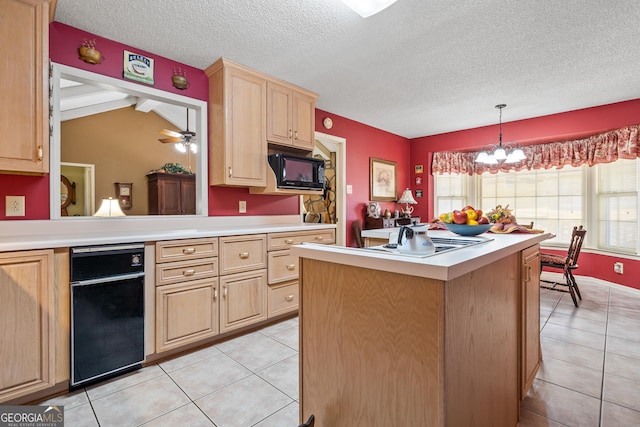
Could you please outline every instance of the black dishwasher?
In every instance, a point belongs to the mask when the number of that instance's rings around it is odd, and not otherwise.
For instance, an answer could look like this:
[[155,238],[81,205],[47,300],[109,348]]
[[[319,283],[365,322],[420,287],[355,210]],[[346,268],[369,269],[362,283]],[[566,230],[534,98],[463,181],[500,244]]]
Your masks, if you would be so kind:
[[71,247],[71,390],[141,367],[144,357],[144,243],[129,244]]

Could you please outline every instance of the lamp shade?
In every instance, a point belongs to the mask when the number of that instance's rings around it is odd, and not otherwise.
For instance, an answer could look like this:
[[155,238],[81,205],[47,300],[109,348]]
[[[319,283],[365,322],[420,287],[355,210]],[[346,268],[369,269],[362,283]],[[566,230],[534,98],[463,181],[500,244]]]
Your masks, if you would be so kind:
[[101,205],[97,212],[92,216],[103,217],[126,216],[120,207],[119,200],[113,199],[111,197],[107,199],[102,199]]
[[400,198],[397,203],[412,204],[417,204],[417,202],[414,198],[410,189],[406,188],[408,189],[405,189]]

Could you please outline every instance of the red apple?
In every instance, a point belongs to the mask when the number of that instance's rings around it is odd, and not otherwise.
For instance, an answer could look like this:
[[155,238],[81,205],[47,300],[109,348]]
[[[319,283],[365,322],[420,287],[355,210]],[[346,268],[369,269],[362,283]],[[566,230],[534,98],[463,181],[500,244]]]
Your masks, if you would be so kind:
[[456,210],[453,213],[453,222],[456,224],[466,224],[468,219],[468,216],[466,211],[462,211]]
[[479,216],[477,220],[478,224],[489,224],[489,222],[488,218],[484,216]]
[[483,216],[483,211],[481,209],[477,209],[476,212],[477,217],[479,218]]
[[475,210],[472,206],[468,205],[466,206],[461,210],[464,211],[471,210]]

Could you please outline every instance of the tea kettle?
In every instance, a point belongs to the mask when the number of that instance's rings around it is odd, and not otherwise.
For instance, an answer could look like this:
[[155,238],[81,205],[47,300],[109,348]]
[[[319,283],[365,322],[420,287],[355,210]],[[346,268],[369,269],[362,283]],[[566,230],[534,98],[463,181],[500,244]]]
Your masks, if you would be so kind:
[[397,246],[398,252],[415,255],[428,255],[435,252],[435,246],[434,244],[427,234],[428,227],[425,225],[416,225],[412,226],[401,226],[398,236]]

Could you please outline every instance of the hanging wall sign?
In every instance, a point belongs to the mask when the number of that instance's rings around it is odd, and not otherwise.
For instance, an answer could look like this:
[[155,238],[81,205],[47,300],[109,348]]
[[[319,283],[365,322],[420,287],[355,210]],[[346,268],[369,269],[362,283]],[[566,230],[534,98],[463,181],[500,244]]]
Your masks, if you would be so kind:
[[154,84],[154,60],[139,54],[134,53],[124,50],[124,76],[125,78],[152,85]]

